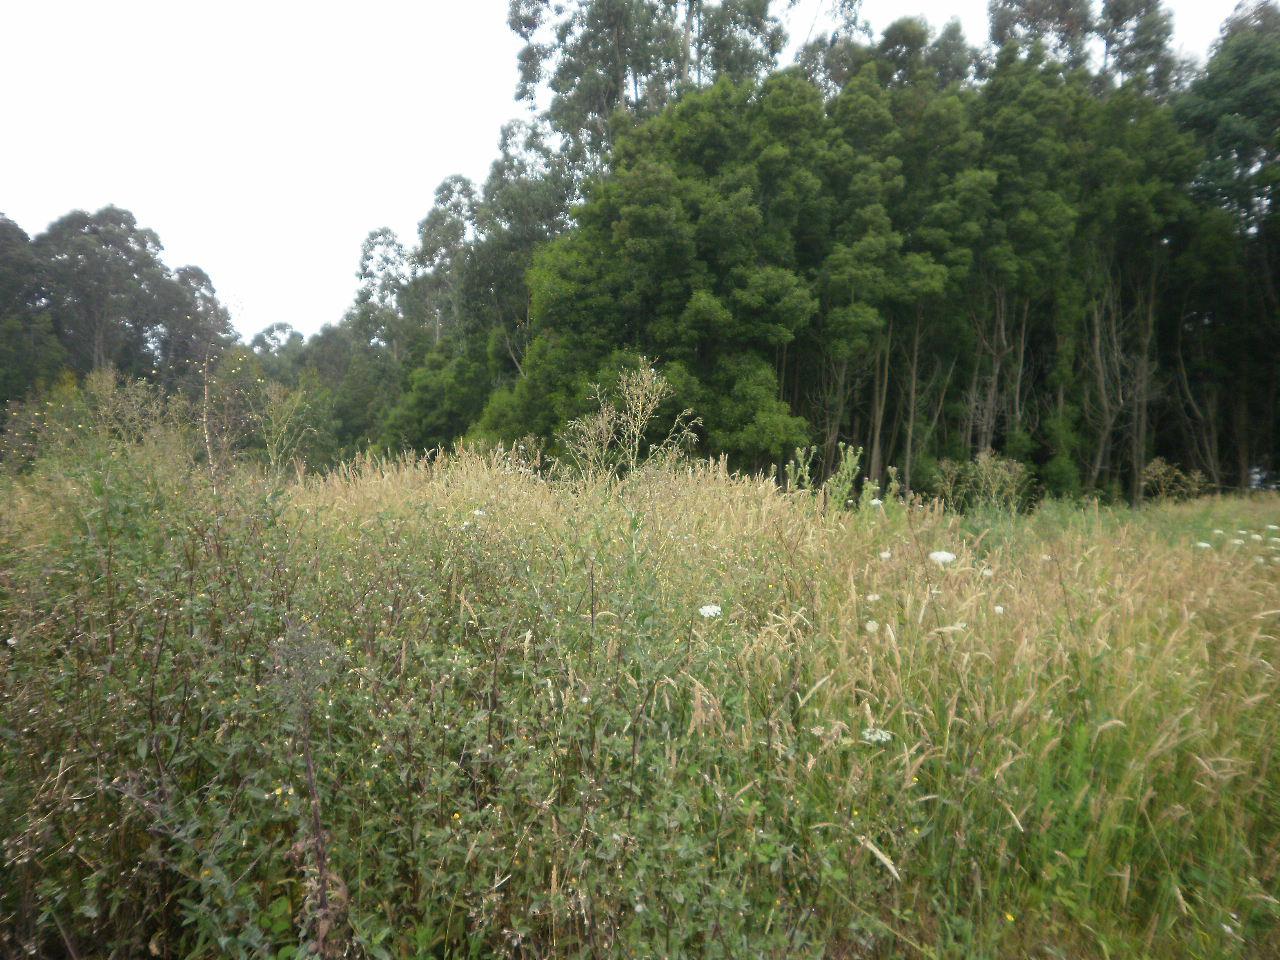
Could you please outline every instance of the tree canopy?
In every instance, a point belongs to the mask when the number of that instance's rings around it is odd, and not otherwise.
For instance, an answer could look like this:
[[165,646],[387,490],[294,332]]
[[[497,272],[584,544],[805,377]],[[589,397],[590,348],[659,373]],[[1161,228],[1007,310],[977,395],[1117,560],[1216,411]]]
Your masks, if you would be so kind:
[[240,346],[204,272],[165,267],[158,238],[121,209],[69,214],[34,239],[0,218],[0,387],[13,399],[59,376],[105,365],[179,389],[212,356],[236,376],[310,393],[325,456],[534,437],[553,447],[563,425],[590,408],[596,386],[650,357],[674,387],[671,410],[692,409],[703,451],[747,469],[771,469],[813,446],[821,470],[833,470],[844,446],[862,447],[865,480],[931,490],[941,464],[993,451],[1024,462],[1047,493],[1141,497],[1149,463],[1160,458],[1220,488],[1255,484],[1275,471],[1280,312],[1275,194],[1280,168],[1280,12],[1271,0],[1240,4],[1204,64],[1187,64],[1171,52],[1172,18],[1159,0],[991,0],[989,43],[973,46],[954,21],[937,30],[920,18],[902,18],[873,38],[852,1],[835,4],[836,22],[779,69],[784,5],[757,0],[511,0],[508,23],[524,42],[517,95],[532,111],[503,128],[486,180],[445,179],[410,243],[383,229],[370,232],[359,257],[359,291],[346,317],[307,340],[279,323]]

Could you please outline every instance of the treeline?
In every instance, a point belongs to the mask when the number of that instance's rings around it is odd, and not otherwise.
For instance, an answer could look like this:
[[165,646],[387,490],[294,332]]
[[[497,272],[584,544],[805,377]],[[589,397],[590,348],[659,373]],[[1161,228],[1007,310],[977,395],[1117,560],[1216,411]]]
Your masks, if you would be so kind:
[[307,341],[282,324],[223,354],[222,380],[271,381],[305,394],[311,460],[331,458],[366,446],[432,448],[463,438],[546,441],[593,405],[592,390],[649,356],[676,389],[670,412],[694,411],[702,451],[748,469],[768,468],[813,445],[820,469],[833,469],[842,443],[863,448],[866,477],[931,490],[941,464],[993,450],[1026,464],[1049,494],[1093,492],[1139,500],[1149,464],[1162,459],[1220,489],[1267,482],[1275,466],[1280,310],[1275,194],[1280,154],[1280,12],[1271,0],[1240,5],[1203,65],[1180,61],[1170,50],[1171,19],[1158,0],[993,1],[990,44],[972,47],[954,22],[938,33],[918,19],[900,19],[874,40],[860,26],[856,2],[839,2],[837,28],[803,47],[796,67],[775,70],[785,39],[773,8],[759,0],[513,2],[509,23],[524,39],[519,97],[549,104],[542,113],[507,126],[486,182],[445,180],[410,249],[384,229],[365,240],[359,296],[344,320]]
[[161,259],[162,246],[155,232],[139,226],[130,212],[109,206],[93,214],[75,211],[53,222],[46,231],[33,239],[12,221],[0,214],[0,404],[26,396],[35,388],[52,386],[63,375],[83,376],[98,368],[112,367],[126,377],[147,379],[173,391],[193,384],[206,364],[218,359],[235,338],[228,313],[219,302],[209,277],[200,268],[188,265],[172,271]]

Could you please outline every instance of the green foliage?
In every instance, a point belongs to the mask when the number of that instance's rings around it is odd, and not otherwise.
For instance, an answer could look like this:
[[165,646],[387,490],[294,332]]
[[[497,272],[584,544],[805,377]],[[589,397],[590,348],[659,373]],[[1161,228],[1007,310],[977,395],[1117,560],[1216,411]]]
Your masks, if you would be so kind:
[[1082,66],[1087,60],[1087,46],[1094,28],[1094,13],[1092,0],[989,0],[990,34],[992,42],[999,48],[1013,42],[1029,43],[1033,41],[1043,44],[1057,57],[1072,66]]
[[160,258],[162,248],[156,233],[138,226],[131,212],[109,206],[93,214],[77,211],[59,218],[33,241],[14,223],[0,214],[0,404],[29,397],[52,385],[65,369],[83,377],[96,370],[114,369],[161,385],[168,391],[192,391],[204,363],[219,356],[233,338],[229,317],[206,274],[194,265],[171,270]]
[[[675,403],[696,413],[702,450],[746,469],[776,469],[795,446],[818,445],[823,477],[836,468],[840,443],[864,449],[864,478],[879,488],[893,467],[906,491],[928,488],[940,460],[968,461],[987,449],[1023,463],[1050,495],[1121,492],[1139,502],[1144,465],[1156,456],[1203,473],[1214,487],[1247,486],[1273,469],[1280,418],[1273,386],[1276,323],[1275,272],[1268,78],[1275,7],[1259,2],[1233,15],[1209,65],[1194,78],[1169,52],[1169,16],[1158,0],[1047,3],[1001,0],[990,11],[999,50],[973,51],[954,24],[935,34],[922,19],[899,19],[876,40],[861,33],[856,2],[839,6],[837,32],[806,44],[799,69],[766,74],[776,37],[769,4],[512,3],[509,22],[529,44],[521,59],[524,94],[550,89],[550,111],[535,122],[504,127],[500,155],[482,189],[456,177],[442,183],[412,252],[381,231],[366,243],[361,297],[345,326],[363,331],[345,349],[394,357],[353,382],[395,386],[355,391],[377,416],[342,416],[341,448],[348,452],[375,435],[389,445],[444,446],[462,437],[509,442],[528,435],[550,444],[566,424],[594,410],[590,389],[639,355],[654,356],[675,391]],[[398,328],[425,334],[411,350],[387,348]]]
[[477,418],[488,396],[485,366],[465,356],[448,357],[442,350],[434,349],[428,353],[422,364],[411,373],[407,390],[387,416],[382,443],[393,449],[431,449],[448,446],[453,440],[462,435]]
[[611,382],[640,355],[654,358],[673,390],[672,407],[694,411],[700,449],[744,469],[775,471],[795,447],[816,445],[820,479],[839,468],[841,444],[864,450],[861,483],[880,490],[895,469],[905,493],[931,487],[941,461],[967,462],[988,449],[1019,463],[1054,497],[1101,493],[1141,502],[1145,466],[1158,457],[1220,489],[1267,484],[1276,471],[1280,248],[1275,239],[1280,14],[1269,0],[1241,5],[1201,70],[1176,62],[1169,48],[1170,16],[1158,0],[998,0],[991,5],[993,48],[972,50],[955,23],[937,33],[921,18],[900,18],[875,39],[863,28],[856,1],[835,4],[836,32],[806,42],[798,67],[772,71],[782,40],[777,5],[752,1],[510,3],[509,23],[523,39],[522,97],[549,104],[546,114],[507,124],[484,183],[447,177],[410,245],[385,228],[370,232],[360,252],[358,294],[346,317],[307,340],[277,323],[243,346],[230,344],[228,318],[202,271],[164,265],[158,238],[119,208],[67,215],[34,240],[0,218],[0,401],[46,389],[67,366],[79,375],[106,364],[208,407],[206,460],[250,445],[272,463],[252,408],[269,382],[306,396],[308,427],[297,451],[316,468],[369,449],[442,449],[460,440],[553,444],[566,425],[596,410],[591,384]]
[[0,404],[24,398],[39,388],[52,384],[66,364],[66,353],[56,335],[50,318],[46,313],[30,317],[19,314],[0,316]]
[[194,266],[171,271],[160,259],[161,243],[155,232],[138,226],[131,212],[108,206],[92,215],[78,210],[60,218],[32,242],[32,252],[43,264],[44,298],[74,370],[81,374],[112,366],[131,377],[144,376],[172,387],[190,382],[207,356],[218,354],[231,338],[230,319],[218,301],[209,277]]
[[[1278,515],[1274,496],[1155,506],[1139,514],[1051,503],[1032,517],[996,516],[973,536],[937,508],[896,504],[848,513],[698,460],[652,455],[644,418],[662,408],[662,382],[642,363],[629,372],[602,434],[605,472],[537,471],[519,451],[350,464],[326,477],[283,482],[252,469],[211,474],[202,458],[198,411],[99,375],[36,418],[25,466],[0,480],[0,850],[0,953],[41,956],[277,957],[526,956],[1036,956],[1256,957],[1277,945],[1276,682],[1270,612],[1278,606],[1272,546],[1261,536],[1234,544],[1213,528],[1261,530]],[[857,474],[857,452],[847,447],[827,491],[834,501]],[[957,556],[943,567],[926,555],[940,548]]]
[[654,0],[582,0],[552,6],[542,0],[510,0],[508,24],[527,44],[519,55],[520,81],[517,96],[534,104],[544,85],[552,92],[546,116],[556,131],[569,139],[576,159],[598,160],[622,118],[652,115],[683,93],[725,78],[740,81],[756,77],[772,66],[784,46],[785,36],[768,3],[757,0],[683,0],[677,3]]

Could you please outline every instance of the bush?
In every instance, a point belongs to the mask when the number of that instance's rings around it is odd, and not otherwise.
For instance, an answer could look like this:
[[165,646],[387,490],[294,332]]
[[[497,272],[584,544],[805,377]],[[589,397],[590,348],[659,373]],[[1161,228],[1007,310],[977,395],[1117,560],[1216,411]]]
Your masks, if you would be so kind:
[[1188,474],[1158,456],[1148,463],[1142,471],[1141,484],[1144,498],[1155,500],[1183,501],[1202,496],[1207,490],[1209,485],[1205,477],[1197,470]]
[[1030,497],[1031,475],[1026,466],[1019,461],[1000,456],[991,451],[984,451],[970,462],[959,462],[947,459],[940,462],[936,469],[934,493],[949,507],[956,510],[991,509],[1008,512],[1014,512],[1026,506]]

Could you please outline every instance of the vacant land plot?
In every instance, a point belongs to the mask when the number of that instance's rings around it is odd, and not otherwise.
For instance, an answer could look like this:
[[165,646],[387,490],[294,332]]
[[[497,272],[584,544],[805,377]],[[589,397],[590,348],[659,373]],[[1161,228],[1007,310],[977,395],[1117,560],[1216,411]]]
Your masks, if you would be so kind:
[[178,432],[141,425],[132,437],[91,424],[3,485],[0,507],[0,953],[81,956],[411,956],[1258,957],[1279,951],[1280,498],[1210,500],[1131,511],[1049,504],[1030,516],[957,516],[888,499],[823,512],[821,499],[695,462],[640,468],[623,480],[548,478],[507,454],[354,465],[326,477],[270,482],[249,473],[209,477]]

